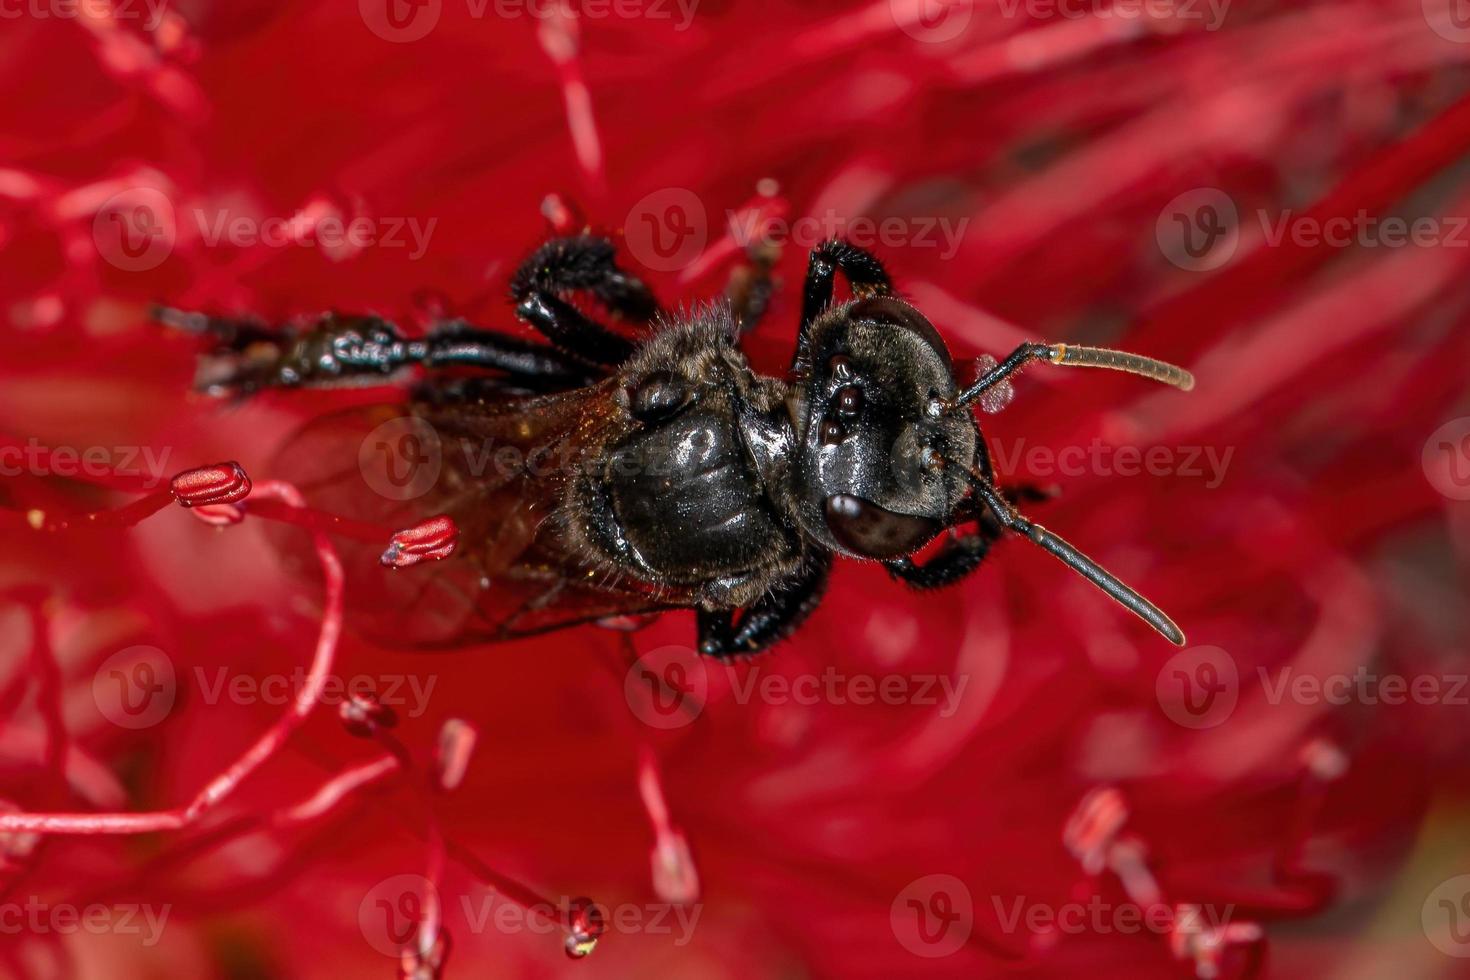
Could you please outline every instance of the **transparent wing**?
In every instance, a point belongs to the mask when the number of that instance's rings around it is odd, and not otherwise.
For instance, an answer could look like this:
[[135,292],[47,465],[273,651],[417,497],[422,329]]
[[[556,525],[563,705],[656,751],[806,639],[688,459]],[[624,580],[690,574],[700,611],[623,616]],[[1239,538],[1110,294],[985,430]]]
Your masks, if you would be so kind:
[[[339,539],[347,580],[349,625],[385,646],[441,647],[515,638],[617,615],[633,615],[693,604],[691,592],[647,583],[583,554],[567,531],[573,517],[563,505],[572,475],[599,457],[598,448],[617,436],[618,414],[610,411],[611,385],[604,384],[536,397],[487,387],[474,397],[365,407],[335,413],[310,422],[291,439],[277,460],[277,472],[299,486],[312,508],[385,529],[382,540]],[[436,515],[452,516],[459,529],[459,546],[451,558],[390,570],[379,562],[390,533]],[[275,535],[290,564],[309,570],[305,535],[288,527]]]

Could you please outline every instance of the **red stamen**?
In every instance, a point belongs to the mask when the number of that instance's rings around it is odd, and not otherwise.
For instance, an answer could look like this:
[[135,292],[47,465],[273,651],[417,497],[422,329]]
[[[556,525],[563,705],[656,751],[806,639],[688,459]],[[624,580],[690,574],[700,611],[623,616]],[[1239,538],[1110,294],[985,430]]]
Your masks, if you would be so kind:
[[320,817],[333,809],[350,794],[396,771],[399,767],[398,759],[386,754],[371,762],[347,769],[324,784],[310,797],[290,807],[278,811],[271,817],[271,822],[278,827],[300,824]]
[[[325,577],[325,607],[312,664],[303,687],[289,708],[244,754],[211,781],[184,808],[138,813],[34,813],[0,814],[0,832],[33,832],[47,834],[128,834],[177,829],[193,824],[232,792],[265,761],[275,754],[320,700],[322,688],[330,672],[342,626],[343,604],[343,569],[335,550],[324,534],[314,534],[317,555]],[[288,484],[274,481],[257,486],[255,493],[261,500],[280,500],[291,506],[303,506],[299,492]]]
[[478,739],[478,731],[469,723],[459,718],[451,718],[444,723],[440,730],[435,755],[438,786],[445,791],[454,790],[461,784]]
[[458,543],[458,527],[449,516],[439,516],[427,519],[412,527],[394,532],[387,549],[380,558],[382,565],[394,568],[406,568],[428,560],[440,560],[453,555]]
[[238,462],[229,461],[223,463],[197,468],[180,473],[171,480],[170,489],[176,500],[184,507],[232,503],[243,499],[251,493],[251,481]]
[[680,829],[673,824],[663,791],[656,758],[651,750],[645,746],[640,753],[639,772],[639,793],[655,833],[655,843],[650,856],[653,885],[656,893],[665,901],[672,903],[690,903],[697,900],[700,892],[700,880],[687,839]]

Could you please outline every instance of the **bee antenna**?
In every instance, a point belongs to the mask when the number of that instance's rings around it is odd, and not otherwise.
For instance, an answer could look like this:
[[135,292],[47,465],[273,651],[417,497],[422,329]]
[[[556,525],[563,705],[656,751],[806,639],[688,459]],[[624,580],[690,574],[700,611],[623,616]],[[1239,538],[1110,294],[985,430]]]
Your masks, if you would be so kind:
[[968,473],[975,493],[1004,528],[1024,536],[1057,558],[1146,622],[1160,634],[1178,647],[1186,644],[1185,636],[1176,624],[1161,610],[1066,541],[1020,514],[982,474],[972,469]]
[[1194,377],[1189,371],[1159,360],[1112,349],[1062,344],[1046,344],[1026,343],[1019,347],[1002,362],[992,368],[947,404],[948,410],[952,411],[968,405],[987,390],[1003,381],[1022,366],[1034,360],[1046,360],[1054,364],[1066,366],[1106,368],[1135,374],[1188,391],[1194,387]]

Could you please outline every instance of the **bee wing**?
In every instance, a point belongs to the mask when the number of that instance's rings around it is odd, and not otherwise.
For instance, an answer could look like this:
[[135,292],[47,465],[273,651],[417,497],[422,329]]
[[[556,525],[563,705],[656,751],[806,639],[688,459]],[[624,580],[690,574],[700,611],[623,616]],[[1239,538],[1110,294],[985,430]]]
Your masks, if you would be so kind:
[[[603,384],[538,397],[489,388],[473,399],[371,406],[334,413],[305,425],[278,457],[279,472],[298,486],[313,508],[385,529],[381,542],[338,539],[346,577],[350,626],[387,646],[440,647],[510,639],[612,616],[634,615],[692,604],[692,593],[653,586],[594,562],[570,538],[563,503],[569,479],[621,424],[611,402],[611,386]],[[394,569],[379,562],[392,532],[436,515],[450,515],[459,529],[459,545],[451,558]],[[277,537],[289,561],[305,566],[304,534],[286,528]]]

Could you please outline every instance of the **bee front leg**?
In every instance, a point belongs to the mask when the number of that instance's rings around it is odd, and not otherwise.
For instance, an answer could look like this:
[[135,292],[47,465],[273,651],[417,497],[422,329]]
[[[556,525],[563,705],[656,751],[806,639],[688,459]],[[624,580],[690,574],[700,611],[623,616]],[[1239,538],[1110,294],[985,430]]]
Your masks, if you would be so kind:
[[696,620],[700,653],[720,659],[728,659],[757,653],[788,637],[807,619],[820,603],[828,582],[831,558],[824,553],[809,557],[795,573],[775,586],[739,614],[732,624],[730,611],[698,609]]
[[875,256],[863,249],[840,240],[835,239],[823,243],[811,252],[803,292],[803,303],[797,343],[792,362],[793,368],[801,362],[807,351],[810,331],[813,324],[830,305],[833,299],[836,273],[840,271],[848,281],[855,296],[862,298],[885,295],[892,292],[892,284],[886,269]]
[[[968,509],[961,512],[966,516],[978,518],[975,530],[950,538],[927,562],[920,564],[907,557],[883,562],[890,575],[919,590],[937,589],[956,583],[978,569],[987,556],[992,546],[1003,535],[999,525],[989,513]],[[1048,501],[1055,495],[1055,489],[1024,483],[1002,488],[1002,495],[1012,503]]]
[[977,531],[955,537],[946,542],[929,561],[919,564],[907,557],[883,562],[891,575],[920,590],[931,590],[954,584],[979,568],[999,534],[996,530],[983,526]]

